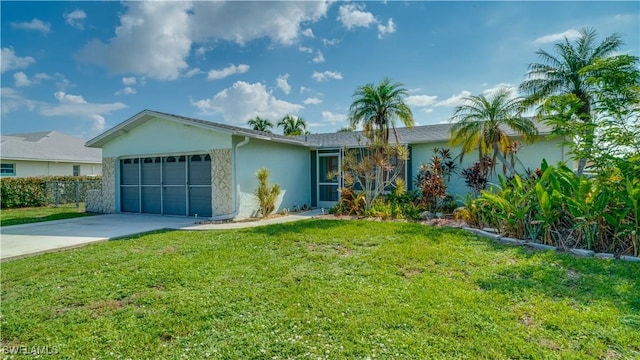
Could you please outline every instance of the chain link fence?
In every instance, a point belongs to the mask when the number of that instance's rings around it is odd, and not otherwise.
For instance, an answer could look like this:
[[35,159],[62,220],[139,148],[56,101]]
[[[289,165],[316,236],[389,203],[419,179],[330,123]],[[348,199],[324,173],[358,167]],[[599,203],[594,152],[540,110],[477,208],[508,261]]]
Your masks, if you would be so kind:
[[91,190],[101,190],[101,180],[87,180],[83,181],[45,181],[45,194],[47,205],[53,205],[70,204],[75,203],[76,207],[80,207],[80,203],[85,202],[87,196],[87,192]]

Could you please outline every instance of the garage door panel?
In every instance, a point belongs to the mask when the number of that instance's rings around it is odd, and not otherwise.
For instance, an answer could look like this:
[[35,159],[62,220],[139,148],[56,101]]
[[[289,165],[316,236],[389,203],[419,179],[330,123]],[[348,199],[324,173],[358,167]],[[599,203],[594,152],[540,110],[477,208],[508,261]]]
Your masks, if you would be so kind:
[[211,185],[211,160],[209,155],[194,155],[190,156],[189,171],[189,185]]
[[126,212],[140,212],[139,191],[139,187],[122,187],[121,190],[121,211]]
[[164,206],[163,212],[164,214],[175,215],[187,215],[186,210],[186,187],[165,187],[164,189],[163,208]]
[[121,161],[121,185],[135,185],[139,184],[139,159],[126,159]]
[[162,210],[161,205],[161,187],[142,187],[142,212],[144,213],[161,214]]
[[141,179],[142,185],[161,185],[161,157],[155,158],[143,158],[141,166]]
[[186,158],[185,156],[171,156],[164,159],[163,168],[163,184],[168,185],[186,185],[186,178],[185,174],[186,168],[185,166]]
[[195,216],[196,214],[200,217],[212,217],[211,191],[211,187],[190,187],[189,202],[189,216]]

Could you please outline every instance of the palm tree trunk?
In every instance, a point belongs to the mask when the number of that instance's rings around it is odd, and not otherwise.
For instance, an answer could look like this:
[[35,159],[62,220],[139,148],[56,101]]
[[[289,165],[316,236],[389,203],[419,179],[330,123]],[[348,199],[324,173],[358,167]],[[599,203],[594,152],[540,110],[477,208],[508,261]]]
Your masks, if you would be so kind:
[[507,160],[504,155],[500,150],[497,143],[494,143],[493,146],[494,151],[496,156],[511,173],[513,175],[519,175],[514,166],[508,161]]

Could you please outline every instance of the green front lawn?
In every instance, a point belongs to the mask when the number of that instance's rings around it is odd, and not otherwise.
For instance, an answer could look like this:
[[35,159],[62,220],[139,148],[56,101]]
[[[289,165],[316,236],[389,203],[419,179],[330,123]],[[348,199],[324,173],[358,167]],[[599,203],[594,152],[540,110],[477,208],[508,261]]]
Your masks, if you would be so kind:
[[427,227],[419,224],[354,221],[309,220],[300,222],[241,230],[196,232],[168,231],[90,245],[82,248],[2,263],[2,299],[1,338],[5,350],[14,346],[50,346],[66,358],[218,358],[299,359],[318,358],[640,358],[640,264],[579,258],[551,252],[534,252],[524,248],[499,245],[458,230]]
[[53,206],[34,207],[28,208],[6,209],[0,210],[0,226],[5,226],[39,222],[66,219],[92,215],[92,214],[85,212],[84,206],[83,202],[78,209],[75,204],[64,204],[57,207]]

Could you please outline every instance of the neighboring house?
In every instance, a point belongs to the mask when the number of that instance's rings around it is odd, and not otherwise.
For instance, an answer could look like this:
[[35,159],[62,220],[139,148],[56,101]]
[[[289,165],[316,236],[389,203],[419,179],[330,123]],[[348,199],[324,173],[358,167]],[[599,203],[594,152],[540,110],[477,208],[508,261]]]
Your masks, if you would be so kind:
[[42,132],[2,135],[0,145],[0,176],[5,177],[58,176],[84,176],[101,175],[102,163],[101,149],[89,148],[85,147],[83,139],[71,136],[55,131],[48,132]]
[[[362,146],[364,140],[360,132],[345,132],[289,137],[149,110],[145,110],[87,142],[87,146],[103,149],[103,180],[102,193],[87,202],[87,209],[99,212],[127,212],[223,218],[246,218],[255,215],[258,208],[257,200],[253,194],[258,185],[255,171],[265,166],[270,172],[270,183],[279,184],[282,190],[277,202],[277,210],[305,205],[328,208],[339,200],[340,179],[328,179],[326,174],[331,171],[340,171],[343,148]],[[410,157],[405,170],[408,187],[421,164],[429,162],[435,147],[448,147],[450,123],[398,129],[399,141],[410,149]],[[536,143],[527,145],[517,154],[524,168],[536,169],[544,158],[551,164],[568,159],[559,140],[547,140],[548,129],[540,127],[541,139]],[[454,176],[449,188],[452,194],[464,194],[468,191],[462,179]],[[477,155],[468,154],[460,167],[467,167],[477,160]],[[455,155],[460,148],[451,148]]]

